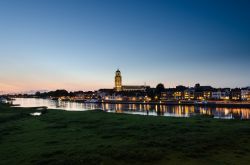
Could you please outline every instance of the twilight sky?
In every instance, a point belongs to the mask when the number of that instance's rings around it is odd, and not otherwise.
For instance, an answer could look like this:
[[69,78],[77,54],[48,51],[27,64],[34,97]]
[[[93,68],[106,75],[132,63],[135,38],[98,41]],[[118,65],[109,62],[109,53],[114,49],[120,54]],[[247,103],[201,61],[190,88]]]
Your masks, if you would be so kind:
[[0,0],[0,91],[21,91],[46,89],[51,90],[64,88],[68,90],[90,90],[102,88],[112,88],[114,84],[114,73],[119,67],[123,77],[123,84],[130,85],[138,85],[145,84],[155,86],[160,82],[164,83],[166,87],[173,87],[180,84],[190,86],[198,82],[202,85],[211,85],[215,87],[239,87],[250,86],[250,0],[173,0],[169,1],[165,0],[70,0]]

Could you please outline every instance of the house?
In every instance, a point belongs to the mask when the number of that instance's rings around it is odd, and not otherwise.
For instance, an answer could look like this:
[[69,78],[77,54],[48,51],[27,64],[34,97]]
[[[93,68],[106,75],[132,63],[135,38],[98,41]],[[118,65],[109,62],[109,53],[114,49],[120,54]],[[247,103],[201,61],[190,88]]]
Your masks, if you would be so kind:
[[174,96],[175,88],[167,88],[169,89],[165,89],[165,91],[161,93],[160,100],[164,102],[165,101],[174,100]]
[[211,98],[217,100],[228,100],[230,97],[230,88],[218,88],[220,89],[216,89],[213,91],[212,92]]
[[178,87],[177,85],[173,94],[174,99],[177,100],[181,100],[185,99],[184,95],[186,95],[184,93],[187,88],[187,87],[180,85]]
[[242,88],[241,91],[241,100],[246,101],[250,101],[250,87],[246,87],[248,88]]
[[237,100],[241,100],[241,89],[239,88],[234,88],[236,89],[232,89],[231,92],[231,99],[236,101]]
[[185,90],[184,93],[184,99],[187,100],[193,100],[195,95],[195,89],[193,88],[189,88]]
[[212,91],[214,91],[214,88],[210,86],[200,86],[200,84],[196,84],[194,88],[195,89],[194,98],[197,100],[207,100],[211,99]]

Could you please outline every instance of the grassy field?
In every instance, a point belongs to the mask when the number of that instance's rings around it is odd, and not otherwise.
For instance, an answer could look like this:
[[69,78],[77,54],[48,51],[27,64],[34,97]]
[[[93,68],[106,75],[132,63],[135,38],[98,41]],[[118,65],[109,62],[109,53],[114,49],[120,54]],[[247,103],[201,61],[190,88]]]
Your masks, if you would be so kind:
[[0,105],[0,164],[85,164],[186,164],[249,164],[250,160],[250,121],[232,120],[219,120],[215,119],[198,117],[192,118],[180,118],[160,117],[119,114],[106,113],[101,111],[71,112],[56,110],[50,110],[45,114],[39,117],[34,117],[29,115],[34,109],[11,108],[4,105]]

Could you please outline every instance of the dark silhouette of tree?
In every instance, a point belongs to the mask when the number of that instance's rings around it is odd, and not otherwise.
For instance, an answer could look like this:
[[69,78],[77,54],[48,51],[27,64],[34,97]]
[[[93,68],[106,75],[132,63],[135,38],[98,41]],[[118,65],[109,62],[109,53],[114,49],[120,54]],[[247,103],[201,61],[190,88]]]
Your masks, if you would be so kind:
[[35,96],[40,97],[41,95],[41,94],[38,90],[35,94]]
[[64,90],[56,90],[56,91],[51,93],[51,96],[55,97],[68,96],[69,96],[69,95],[68,91]]
[[155,89],[150,88],[149,87],[146,91],[147,96],[151,98],[153,100],[155,97]]
[[165,88],[163,84],[161,83],[156,86],[155,94],[158,96],[160,96],[163,91],[164,93],[165,89]]
[[179,91],[184,91],[188,88],[187,87],[180,85],[178,86],[176,86],[176,90]]

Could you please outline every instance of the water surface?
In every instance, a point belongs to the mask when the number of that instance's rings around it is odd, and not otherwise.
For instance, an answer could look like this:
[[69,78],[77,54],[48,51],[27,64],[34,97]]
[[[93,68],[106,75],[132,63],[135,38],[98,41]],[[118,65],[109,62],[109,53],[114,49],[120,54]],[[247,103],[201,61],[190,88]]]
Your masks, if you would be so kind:
[[84,111],[89,110],[100,109],[107,112],[120,113],[136,114],[145,115],[164,116],[181,117],[188,117],[198,115],[207,115],[215,118],[226,119],[250,119],[250,108],[219,108],[191,106],[177,105],[159,105],[137,104],[124,104],[92,103],[80,103],[64,101],[57,101],[48,99],[26,98],[17,98],[12,102],[15,104],[20,104],[21,107],[34,107],[45,106],[51,109],[60,109],[70,111]]

